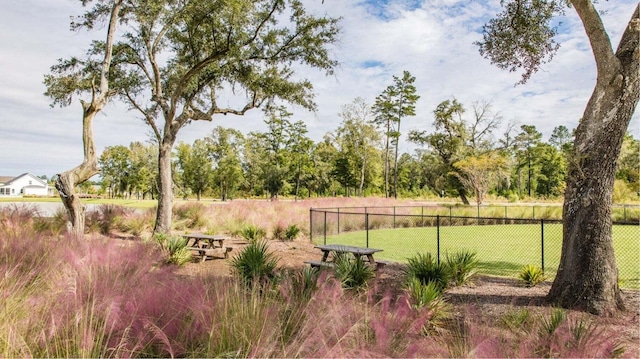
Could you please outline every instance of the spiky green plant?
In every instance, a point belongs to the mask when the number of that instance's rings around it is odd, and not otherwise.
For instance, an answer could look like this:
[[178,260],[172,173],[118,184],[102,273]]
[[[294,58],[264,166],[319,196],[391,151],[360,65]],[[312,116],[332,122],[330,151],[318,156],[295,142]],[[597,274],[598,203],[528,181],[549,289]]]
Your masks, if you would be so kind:
[[407,281],[411,281],[414,278],[418,279],[424,286],[430,282],[434,282],[438,289],[442,292],[448,285],[451,274],[450,276],[449,268],[443,263],[438,263],[436,259],[429,253],[424,254],[418,253],[415,257],[408,258],[407,265],[404,271]]
[[361,257],[352,257],[345,253],[339,253],[334,260],[334,268],[336,277],[342,282],[343,287],[350,289],[360,289],[365,287],[370,279],[375,276],[374,270],[363,261]]
[[266,236],[266,231],[262,228],[258,227],[254,225],[248,225],[244,227],[243,227],[240,234],[242,237],[252,242],[259,241],[265,238]]
[[273,278],[274,274],[279,258],[273,253],[268,251],[268,243],[263,240],[253,240],[233,258],[231,263],[234,273],[238,275],[247,282],[259,281]]
[[445,262],[450,272],[452,281],[457,287],[470,282],[473,276],[477,273],[478,261],[476,258],[476,253],[467,251],[459,251],[451,255],[447,253]]
[[191,261],[192,259],[191,251],[186,248],[187,244],[187,240],[185,238],[178,236],[170,236],[161,233],[156,235],[156,239],[165,255],[165,263],[170,264],[183,265]]
[[519,274],[519,278],[524,284],[527,288],[533,287],[542,282],[546,279],[543,270],[539,267],[529,264],[524,266],[521,270]]
[[296,224],[293,224],[288,226],[285,230],[284,235],[284,239],[288,240],[289,241],[293,241],[299,234],[301,230]]

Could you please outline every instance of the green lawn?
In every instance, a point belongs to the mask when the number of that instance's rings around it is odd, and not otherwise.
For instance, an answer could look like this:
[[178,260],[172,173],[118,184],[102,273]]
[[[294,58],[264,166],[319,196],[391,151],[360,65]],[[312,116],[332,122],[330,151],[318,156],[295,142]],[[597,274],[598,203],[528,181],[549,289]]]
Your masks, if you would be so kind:
[[[448,252],[467,250],[476,252],[480,263],[480,271],[486,274],[506,276],[516,276],[524,264],[542,265],[541,224],[523,224],[521,225],[500,225],[440,227],[440,249],[441,259]],[[376,256],[382,259],[402,262],[420,252],[437,253],[437,227],[426,227],[424,228],[406,228],[370,230],[368,236],[368,247],[384,249]],[[613,229],[614,243],[621,285],[625,287],[640,288],[640,233],[637,226],[629,226],[615,225]],[[547,278],[553,278],[557,270],[561,252],[562,224],[544,224],[544,267]],[[367,235],[365,231],[356,231],[337,235],[327,236],[326,242],[362,246],[367,246]],[[315,236],[313,242],[320,243],[324,241],[323,236]]]
[[[142,208],[150,208],[157,205],[157,200],[147,200],[125,199],[113,199],[91,198],[82,199],[83,204],[92,204],[96,205],[105,204],[113,204],[127,207]],[[0,198],[0,202],[10,202],[33,203],[43,202],[50,203],[62,203],[59,197],[6,197]]]

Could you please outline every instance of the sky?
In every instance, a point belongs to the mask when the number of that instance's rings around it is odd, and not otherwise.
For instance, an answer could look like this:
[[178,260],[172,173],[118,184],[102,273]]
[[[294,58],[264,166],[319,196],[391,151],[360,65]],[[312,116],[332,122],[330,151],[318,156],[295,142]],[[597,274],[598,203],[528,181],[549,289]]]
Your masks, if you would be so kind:
[[[576,127],[595,84],[595,64],[584,30],[573,9],[568,9],[560,21],[558,41],[562,45],[556,56],[525,84],[516,86],[521,74],[500,70],[481,57],[474,42],[480,40],[482,24],[500,11],[499,0],[368,0],[364,1],[334,0],[304,0],[313,14],[341,17],[339,41],[331,48],[331,54],[341,63],[332,76],[309,68],[298,68],[297,77],[310,79],[314,86],[318,111],[310,112],[298,107],[289,107],[293,121],[304,120],[309,131],[308,135],[316,142],[339,126],[341,108],[359,96],[369,103],[406,70],[414,76],[419,99],[416,105],[416,116],[402,119],[400,151],[412,152],[416,147],[406,142],[406,135],[411,130],[432,132],[433,111],[440,102],[454,97],[465,106],[469,117],[473,102],[490,102],[493,110],[503,118],[501,125],[494,133],[497,139],[501,136],[508,123],[535,125],[547,141],[554,127],[563,125],[570,129]],[[93,39],[104,39],[106,28],[72,33],[69,28],[70,17],[84,12],[79,0],[9,0],[0,13],[0,176],[16,176],[26,172],[50,177],[82,163],[82,110],[78,100],[66,108],[50,107],[50,101],[44,94],[43,78],[57,59],[82,55]],[[129,112],[123,104],[112,102],[94,120],[94,132],[99,154],[106,146],[127,145],[134,141],[148,142],[150,131],[135,112]],[[212,122],[196,121],[181,130],[177,142],[191,143],[210,134],[215,126],[233,127],[245,133],[266,130],[263,111],[253,110],[242,116],[216,116]],[[637,2],[632,0],[598,2],[605,25],[615,49]],[[634,137],[640,138],[640,114],[636,109],[629,128]]]

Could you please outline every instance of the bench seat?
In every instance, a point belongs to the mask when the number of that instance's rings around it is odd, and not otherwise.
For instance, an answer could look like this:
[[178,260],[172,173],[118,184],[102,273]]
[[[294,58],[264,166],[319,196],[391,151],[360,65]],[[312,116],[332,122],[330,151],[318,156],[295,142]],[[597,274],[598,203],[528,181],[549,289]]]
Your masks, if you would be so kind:
[[332,268],[334,267],[334,263],[330,262],[326,262],[314,260],[308,260],[310,261],[305,261],[305,263],[310,265],[312,268],[315,267],[319,267]]

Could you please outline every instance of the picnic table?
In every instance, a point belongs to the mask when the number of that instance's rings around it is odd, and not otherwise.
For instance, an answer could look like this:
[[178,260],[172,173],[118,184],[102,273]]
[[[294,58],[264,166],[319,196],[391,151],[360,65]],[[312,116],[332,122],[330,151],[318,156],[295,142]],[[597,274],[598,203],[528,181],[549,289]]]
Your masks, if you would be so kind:
[[383,251],[382,249],[370,248],[338,244],[330,244],[326,245],[319,245],[314,248],[320,249],[323,253],[321,261],[305,261],[313,267],[333,267],[333,262],[328,262],[329,255],[333,253],[334,258],[337,253],[351,253],[357,258],[365,256],[367,261],[374,269],[378,269],[387,263],[383,261],[376,261],[374,258],[374,253]]
[[198,233],[182,234],[182,236],[187,240],[187,249],[191,250],[198,253],[197,255],[201,257],[202,262],[206,261],[207,256],[213,256],[214,253],[221,252],[225,259],[228,257],[228,252],[232,251],[232,247],[224,247],[224,241],[231,239],[227,236],[223,235],[209,235]]

